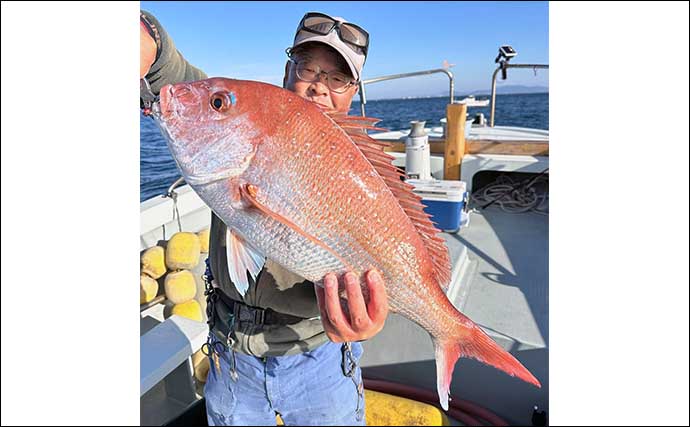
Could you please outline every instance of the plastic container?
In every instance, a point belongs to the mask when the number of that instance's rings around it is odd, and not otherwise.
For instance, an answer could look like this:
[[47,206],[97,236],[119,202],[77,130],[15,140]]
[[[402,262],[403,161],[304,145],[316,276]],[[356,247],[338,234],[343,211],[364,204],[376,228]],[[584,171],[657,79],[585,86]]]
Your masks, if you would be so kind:
[[424,128],[426,121],[410,121],[411,131],[405,142],[405,172],[407,177],[415,179],[427,180],[431,179],[430,164],[430,149],[428,141],[428,136]]
[[432,216],[431,220],[435,223],[436,227],[444,231],[454,232],[467,222],[467,218],[463,212],[467,194],[465,181],[423,180],[409,179],[405,181],[414,186],[414,193],[420,196],[425,207],[425,212]]

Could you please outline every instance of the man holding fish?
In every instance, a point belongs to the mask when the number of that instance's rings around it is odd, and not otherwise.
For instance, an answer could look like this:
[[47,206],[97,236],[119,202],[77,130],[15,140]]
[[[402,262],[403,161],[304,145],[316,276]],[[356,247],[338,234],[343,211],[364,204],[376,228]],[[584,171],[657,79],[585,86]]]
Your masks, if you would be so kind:
[[[207,275],[210,283],[208,311],[211,333],[205,349],[212,361],[205,392],[209,425],[274,425],[276,413],[289,425],[364,425],[364,398],[359,359],[363,351],[358,341],[369,339],[382,329],[388,313],[388,299],[381,274],[373,268],[362,277],[367,293],[363,298],[359,277],[351,272],[342,275],[326,274],[320,287],[271,261],[262,259],[245,248],[242,243],[214,213],[212,219]],[[312,12],[305,15],[298,26],[285,68],[283,87],[327,110],[347,114],[358,87],[369,44],[369,34],[360,27],[341,18]],[[185,60],[159,22],[149,13],[141,12],[140,75],[148,80],[154,93],[158,94],[164,85],[206,79],[206,75]],[[339,285],[347,296],[347,302],[339,296]]]
[[[449,409],[450,387],[456,362],[461,357],[473,358],[538,387],[540,382],[523,365],[455,307],[446,294],[451,282],[451,261],[446,244],[420,199],[384,149],[388,143],[371,138],[364,130],[373,129],[377,119],[346,115],[368,48],[368,34],[358,26],[320,13],[308,13],[301,21],[286,65],[285,88],[255,81],[213,78],[160,86],[160,76],[175,70],[182,81],[201,75],[169,45],[150,57],[157,58],[146,76],[159,88],[160,100],[152,102],[150,112],[167,140],[169,149],[187,183],[213,211],[209,264],[213,287],[208,285],[211,333],[205,349],[215,362],[206,388],[209,417],[215,423],[268,423],[273,413],[280,413],[288,424],[353,424],[363,422],[363,392],[357,360],[362,349],[351,341],[369,338],[380,330],[389,308],[427,330],[435,350],[438,398],[441,408]],[[143,23],[165,47],[157,23]],[[178,65],[167,70],[157,63],[172,55]],[[334,273],[343,278],[343,289],[338,289]],[[346,342],[340,349],[327,339]],[[337,296],[348,300],[342,307]]]

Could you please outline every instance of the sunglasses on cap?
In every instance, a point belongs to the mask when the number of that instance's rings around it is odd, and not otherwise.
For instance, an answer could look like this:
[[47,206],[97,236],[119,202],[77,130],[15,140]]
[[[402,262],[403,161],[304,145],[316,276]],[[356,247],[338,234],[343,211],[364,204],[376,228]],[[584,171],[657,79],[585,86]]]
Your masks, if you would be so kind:
[[326,35],[335,29],[338,35],[343,42],[355,47],[354,51],[361,54],[367,55],[369,40],[369,35],[364,29],[354,24],[338,21],[331,17],[325,14],[316,12],[309,12],[302,18],[297,31],[297,35],[301,30],[320,35]]

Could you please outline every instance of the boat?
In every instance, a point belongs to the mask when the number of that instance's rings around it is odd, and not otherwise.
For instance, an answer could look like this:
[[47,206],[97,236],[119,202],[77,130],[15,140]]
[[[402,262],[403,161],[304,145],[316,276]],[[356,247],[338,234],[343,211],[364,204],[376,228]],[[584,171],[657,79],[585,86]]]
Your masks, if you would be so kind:
[[463,99],[454,101],[454,102],[467,105],[469,107],[485,107],[489,105],[490,100],[488,99],[477,100],[474,96],[475,95],[469,95],[464,98]]
[[[426,127],[430,150],[430,171],[434,180],[463,182],[467,193],[463,208],[466,219],[461,227],[443,232],[452,260],[452,280],[446,294],[452,303],[481,327],[498,343],[512,354],[539,379],[543,387],[537,388],[473,360],[462,358],[456,364],[451,385],[451,408],[449,420],[453,424],[472,424],[481,418],[487,424],[546,425],[549,407],[548,270],[548,203],[549,131],[545,130],[494,125],[495,92],[491,95],[492,113],[489,123],[469,123],[466,111],[471,102],[455,102],[453,94],[454,78],[447,68],[377,77],[360,83],[361,112],[365,116],[366,96],[365,86],[379,81],[443,72],[451,79],[446,127]],[[202,382],[195,377],[196,357],[209,329],[205,323],[170,313],[170,302],[160,290],[157,296],[140,307],[141,327],[141,425],[206,424]],[[426,331],[402,316],[390,314],[382,331],[364,344],[364,354],[361,361],[365,388],[424,400],[424,391],[436,391],[436,382],[434,349]],[[179,231],[198,233],[209,228],[211,211],[189,186],[178,178],[164,194],[142,202],[140,206],[140,251],[165,243]],[[394,165],[404,169],[406,155],[404,142],[410,131],[389,131],[370,134],[374,138],[390,142]],[[203,261],[192,269],[197,289],[195,298],[205,314]],[[546,67],[547,65],[501,63],[497,69]],[[509,192],[530,195],[534,200],[502,200]],[[378,410],[368,405],[367,411]]]

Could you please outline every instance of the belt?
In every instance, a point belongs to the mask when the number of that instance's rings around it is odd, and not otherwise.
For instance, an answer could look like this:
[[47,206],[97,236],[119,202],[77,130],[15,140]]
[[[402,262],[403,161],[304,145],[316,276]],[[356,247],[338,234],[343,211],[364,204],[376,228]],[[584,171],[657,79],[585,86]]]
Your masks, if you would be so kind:
[[253,307],[232,299],[217,288],[216,291],[222,301],[233,312],[235,321],[241,323],[250,323],[256,325],[285,325],[296,324],[306,319],[304,318],[277,312],[269,308],[265,308]]

